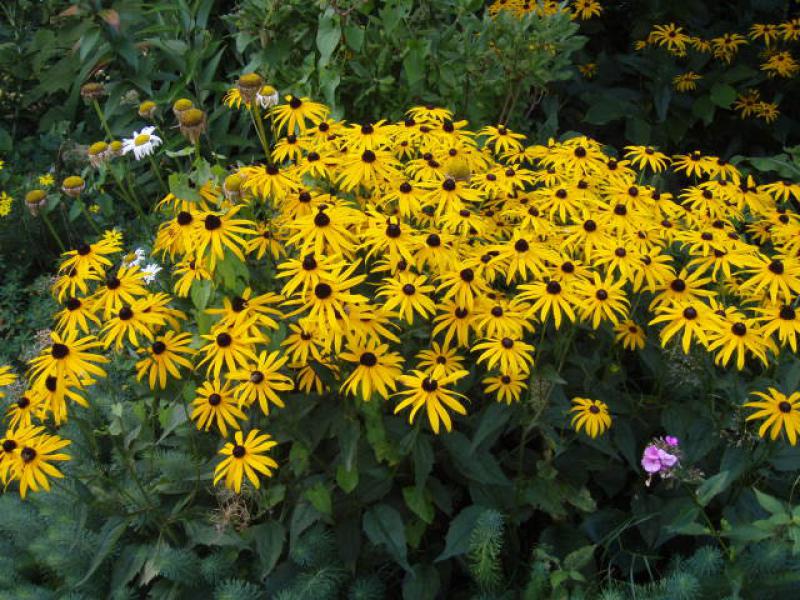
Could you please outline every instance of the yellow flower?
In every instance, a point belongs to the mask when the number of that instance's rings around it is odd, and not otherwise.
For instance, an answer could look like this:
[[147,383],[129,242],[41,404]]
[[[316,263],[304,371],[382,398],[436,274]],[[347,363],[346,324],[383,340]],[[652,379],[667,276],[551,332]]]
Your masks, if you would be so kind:
[[415,370],[408,374],[401,375],[398,380],[408,389],[397,393],[402,396],[406,396],[394,409],[395,415],[410,406],[409,423],[413,423],[415,416],[421,408],[425,407],[429,423],[435,434],[440,432],[440,422],[448,432],[452,430],[452,421],[448,409],[462,415],[466,414],[466,410],[457,398],[461,395],[445,387],[468,375],[468,371],[462,370],[446,375],[434,376]]
[[229,383],[222,384],[218,378],[212,382],[206,381],[196,390],[197,397],[192,402],[192,408],[191,419],[196,421],[197,428],[207,431],[215,424],[223,437],[228,437],[228,425],[236,430],[241,429],[238,420],[246,420],[246,415],[236,406]]
[[593,439],[602,434],[612,426],[612,420],[608,410],[608,406],[602,401],[578,397],[572,399],[573,406],[569,411],[575,413],[571,420],[571,424],[577,432],[583,431]]
[[226,457],[215,467],[214,485],[224,478],[224,485],[238,494],[241,490],[241,486],[245,475],[255,488],[260,488],[259,474],[268,477],[272,477],[272,470],[278,467],[277,463],[266,453],[278,444],[267,434],[260,434],[259,429],[252,429],[245,438],[241,431],[235,432],[234,443],[227,442],[218,454]]
[[[15,455],[10,467],[10,473],[12,478],[19,481],[21,498],[25,498],[29,489],[36,492],[42,489],[50,492],[50,485],[48,477],[57,478],[63,478],[63,474],[50,463],[70,460],[69,455],[57,452],[71,443],[70,440],[63,439],[58,436],[41,433],[42,428],[34,428],[38,431],[29,437],[27,433],[20,434],[25,438],[24,443],[19,445],[18,451]],[[7,436],[13,437],[14,433]]]
[[279,350],[270,353],[262,352],[254,363],[245,368],[239,369],[228,374],[228,380],[235,382],[239,382],[234,389],[234,396],[239,404],[249,406],[258,401],[260,408],[265,415],[269,415],[269,402],[283,409],[284,403],[276,392],[284,392],[291,391],[294,387],[293,381],[287,376],[278,371],[288,362],[288,356],[280,356]]
[[763,399],[759,401],[753,401],[745,403],[745,407],[757,409],[757,411],[746,418],[747,421],[763,419],[758,431],[759,436],[763,438],[769,429],[770,438],[774,441],[784,431],[791,445],[794,446],[797,442],[798,432],[800,432],[800,392],[795,392],[787,396],[771,386],[766,393],[753,391],[753,395]]
[[0,217],[4,217],[10,214],[13,202],[13,198],[4,191],[0,193]]
[[136,363],[137,375],[137,380],[141,380],[144,376],[148,374],[148,383],[151,390],[155,390],[157,385],[162,389],[166,388],[167,374],[180,381],[181,375],[178,367],[193,369],[193,365],[184,355],[190,356],[194,354],[194,350],[188,347],[192,340],[192,335],[188,333],[177,333],[173,331],[168,331],[156,337],[148,348],[139,348],[138,352],[146,356]]
[[397,379],[402,373],[401,367],[403,360],[401,356],[394,352],[390,352],[387,344],[378,344],[373,341],[369,341],[364,344],[350,344],[347,351],[338,355],[343,359],[352,363],[357,363],[356,367],[342,384],[341,390],[354,396],[360,387],[360,396],[363,401],[369,401],[375,392],[385,400],[389,398],[389,391],[396,391]]

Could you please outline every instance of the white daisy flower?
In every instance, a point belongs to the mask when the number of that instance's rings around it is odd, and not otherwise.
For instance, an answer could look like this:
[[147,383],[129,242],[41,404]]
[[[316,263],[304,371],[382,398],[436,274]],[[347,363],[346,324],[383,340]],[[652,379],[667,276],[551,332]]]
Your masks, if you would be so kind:
[[156,128],[152,126],[148,126],[138,132],[134,131],[131,138],[123,140],[122,154],[126,154],[133,151],[137,161],[144,157],[152,154],[157,146],[162,144],[162,139],[158,136],[154,134]]
[[134,252],[124,257],[123,262],[123,266],[128,267],[134,266],[138,266],[145,260],[146,256],[144,249],[140,247],[141,248],[136,248]]
[[162,267],[154,263],[152,263],[145,266],[141,271],[144,275],[143,279],[146,284],[152,283],[155,279],[157,275],[162,269]]
[[279,100],[279,96],[277,90],[273,87],[269,85],[263,85],[256,95],[256,99],[263,109],[267,109],[278,104]]

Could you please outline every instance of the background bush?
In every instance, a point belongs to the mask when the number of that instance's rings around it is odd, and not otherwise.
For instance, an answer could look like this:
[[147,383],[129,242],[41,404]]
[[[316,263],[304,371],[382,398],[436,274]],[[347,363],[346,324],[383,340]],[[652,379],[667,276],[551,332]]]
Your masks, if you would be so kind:
[[[489,403],[460,422],[458,431],[440,439],[367,405],[320,403],[293,396],[273,433],[283,444],[280,475],[254,496],[236,497],[195,484],[197,472],[209,479],[214,441],[186,453],[189,433],[176,413],[161,413],[161,431],[145,430],[147,404],[135,389],[104,388],[88,423],[70,423],[61,433],[74,440],[70,482],[64,488],[22,503],[11,495],[0,496],[0,529],[4,532],[1,587],[8,598],[133,596],[190,597],[213,588],[215,597],[381,598],[402,589],[405,597],[527,597],[772,597],[797,591],[796,448],[758,443],[742,424],[742,415],[728,411],[724,400],[772,384],[798,389],[800,362],[792,355],[757,380],[719,371],[694,355],[684,358],[651,346],[636,360],[604,352],[610,342],[586,336],[564,360],[540,364],[540,403],[508,408]],[[80,149],[105,136],[101,120],[78,92],[85,81],[104,81],[109,94],[100,107],[115,136],[127,135],[138,125],[137,101],[151,98],[164,107],[185,96],[209,110],[209,137],[225,162],[252,161],[260,149],[246,135],[248,120],[220,106],[225,91],[241,71],[262,71],[280,90],[323,99],[352,121],[401,117],[406,107],[423,102],[449,106],[474,124],[507,121],[536,140],[577,129],[613,145],[652,143],[676,152],[698,148],[730,158],[740,154],[743,167],[797,180],[796,152],[782,148],[797,137],[796,106],[784,100],[777,122],[743,121],[730,109],[737,94],[756,85],[767,98],[793,98],[796,80],[770,80],[756,68],[758,51],[747,47],[732,67],[690,57],[688,64],[656,49],[632,50],[654,24],[676,20],[705,38],[792,16],[785,2],[609,2],[603,17],[579,25],[565,17],[487,17],[482,2],[220,2],[18,2],[2,7],[6,17],[0,24],[0,156],[6,163],[0,182],[15,199],[13,213],[0,221],[3,281],[0,287],[0,358],[20,361],[53,310],[45,282],[58,250],[41,222],[22,211],[22,198],[46,172],[55,176],[50,199],[59,232],[70,246],[92,232],[56,191],[62,177],[87,169]],[[622,416],[608,438],[571,446],[555,429],[568,400],[589,380],[599,396],[617,398]],[[646,487],[638,465],[639,449],[664,430],[682,438],[687,462],[702,470],[706,477],[697,489]],[[132,212],[109,195],[96,200],[109,224],[120,224],[134,244],[146,234]],[[705,73],[696,93],[681,96],[672,90],[671,78],[687,66]],[[143,171],[133,184],[150,198],[158,195],[158,181]],[[598,76],[586,81],[575,68],[590,61],[598,64]],[[83,486],[77,475],[101,471],[103,480]],[[175,448],[158,443],[169,431],[178,438]]]

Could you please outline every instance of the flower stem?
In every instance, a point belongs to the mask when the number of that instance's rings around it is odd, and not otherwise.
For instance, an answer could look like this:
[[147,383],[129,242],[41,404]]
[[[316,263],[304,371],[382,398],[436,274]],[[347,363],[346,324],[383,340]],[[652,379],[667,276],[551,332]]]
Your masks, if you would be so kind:
[[103,113],[103,112],[97,100],[95,98],[92,102],[99,119],[104,129],[110,140],[114,139],[113,135]]
[[269,148],[267,141],[259,106],[255,101],[251,105],[251,115],[260,141],[264,152],[267,163],[271,165],[271,160]]
[[118,186],[120,194],[125,201],[142,219],[146,219],[146,216],[137,198],[131,195],[124,185],[121,179],[111,170],[109,170]]
[[82,200],[77,200],[80,204],[81,210],[89,224],[96,234],[100,235],[101,231],[94,222],[85,205]]
[[62,253],[66,251],[66,249],[60,237],[57,233],[52,224],[46,212],[42,211],[41,213],[43,221],[44,221],[51,234],[56,241]]
[[169,193],[169,189],[166,184],[162,176],[160,168],[155,160],[152,155],[148,155],[148,158],[153,168],[162,190],[165,195]]

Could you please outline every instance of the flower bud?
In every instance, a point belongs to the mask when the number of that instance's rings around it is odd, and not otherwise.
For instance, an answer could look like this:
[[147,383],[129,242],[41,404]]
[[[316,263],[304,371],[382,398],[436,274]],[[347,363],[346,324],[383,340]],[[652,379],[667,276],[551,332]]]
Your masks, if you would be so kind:
[[94,82],[84,84],[81,88],[80,93],[83,99],[88,102],[91,102],[107,94],[104,86],[102,83]]
[[80,196],[86,185],[84,180],[78,176],[71,176],[64,179],[62,183],[62,191],[68,195],[75,198]]
[[206,115],[204,111],[196,108],[191,108],[182,112],[179,117],[179,124],[181,133],[193,144],[196,144],[202,134],[206,129]]
[[183,112],[190,109],[194,107],[193,103],[190,99],[182,98],[177,100],[173,104],[172,109],[174,114],[176,118],[180,120],[180,117]]
[[91,164],[96,168],[98,167],[109,158],[109,147],[107,143],[103,141],[99,141],[90,146],[87,151],[88,158]]
[[236,85],[244,101],[250,105],[264,82],[263,78],[258,73],[249,73],[241,76],[239,78]]
[[46,204],[46,191],[39,189],[34,189],[27,193],[25,197],[25,203],[32,216],[36,216],[39,214],[39,210]]
[[138,111],[139,116],[145,119],[152,120],[157,110],[157,106],[155,102],[148,100],[139,104]]

